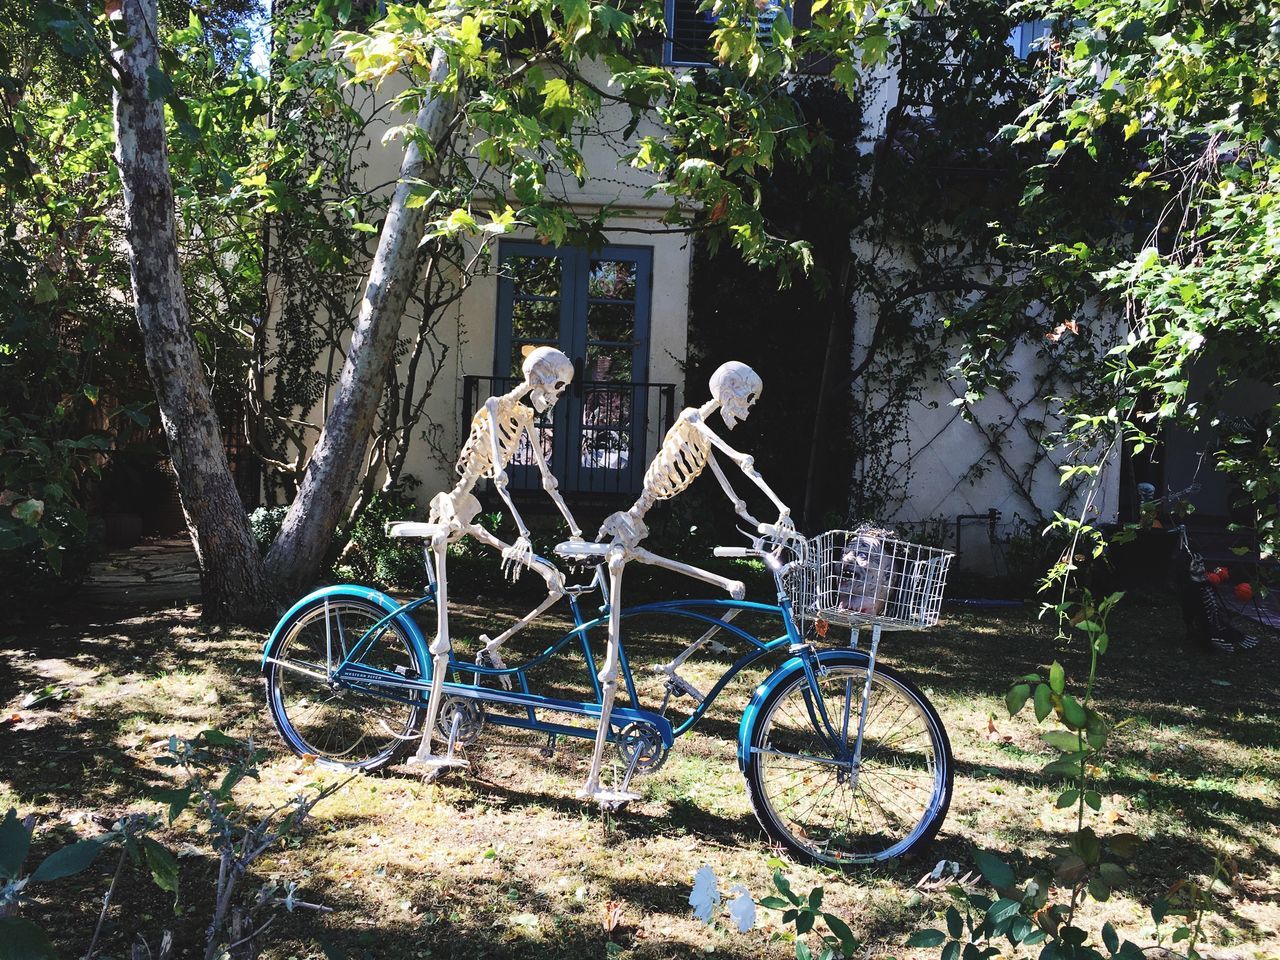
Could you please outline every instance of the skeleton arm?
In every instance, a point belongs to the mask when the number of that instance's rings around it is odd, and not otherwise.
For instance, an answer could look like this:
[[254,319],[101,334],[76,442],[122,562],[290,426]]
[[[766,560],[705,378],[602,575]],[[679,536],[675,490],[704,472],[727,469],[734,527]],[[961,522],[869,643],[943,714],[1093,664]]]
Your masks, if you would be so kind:
[[767,484],[761,475],[754,467],[754,458],[737,451],[726,443],[699,418],[694,421],[695,428],[706,437],[710,443],[728,456],[756,486],[760,489],[779,510],[779,520],[789,520],[791,511],[778,497]]
[[[507,489],[509,481],[505,469],[505,462],[499,437],[497,424],[499,409],[497,398],[489,398],[486,403],[489,436],[494,473],[493,478],[494,484],[515,522],[521,539],[528,540],[530,534]],[[518,437],[513,440],[512,449],[518,449]]]
[[734,506],[735,513],[748,523],[753,529],[759,526],[760,522],[748,511],[746,503],[738,496],[719,464],[713,452],[708,452],[707,462],[721,487]]
[[542,477],[542,486],[557,507],[567,523],[572,537],[576,539],[581,538],[582,532],[571,513],[558,489],[558,483],[550,471],[540,444],[531,435],[530,439],[533,458]]

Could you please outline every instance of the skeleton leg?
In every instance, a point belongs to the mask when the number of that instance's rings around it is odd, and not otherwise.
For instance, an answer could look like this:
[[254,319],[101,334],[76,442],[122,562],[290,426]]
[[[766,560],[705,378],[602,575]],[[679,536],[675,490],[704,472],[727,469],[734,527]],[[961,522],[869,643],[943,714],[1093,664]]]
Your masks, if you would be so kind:
[[446,767],[467,766],[467,761],[452,756],[452,742],[447,756],[434,756],[431,751],[431,742],[435,729],[443,696],[443,688],[450,660],[451,644],[449,635],[446,558],[449,537],[442,533],[433,537],[431,543],[437,579],[437,592],[436,597],[438,621],[437,634],[429,648],[432,658],[432,684],[429,696],[425,728],[417,751],[407,762],[411,765],[421,765],[427,768],[429,776]]
[[611,805],[639,799],[639,795],[621,790],[601,789],[599,781],[604,750],[607,744],[610,717],[617,689],[619,665],[622,576],[626,561],[625,552],[620,548],[616,547],[610,550],[607,560],[610,580],[608,637],[605,662],[598,675],[601,685],[601,712],[588,779],[580,794],[584,798],[594,799],[603,805]]
[[[484,645],[477,654],[476,663],[481,664],[486,658],[494,667],[505,668],[499,649],[506,641],[530,624],[565,595],[563,574],[549,561],[535,555],[530,559],[523,561],[525,566],[542,576],[547,585],[548,595],[540,604],[494,639],[482,634],[480,638]],[[479,525],[469,525],[464,532],[500,552],[509,549],[509,545]],[[510,689],[511,679],[504,675],[501,679],[504,688]]]
[[635,547],[630,550],[633,558],[640,562],[671,570],[693,578],[702,580],[726,590],[734,600],[744,599],[745,587],[741,581],[731,580],[694,566],[659,556],[641,547]]

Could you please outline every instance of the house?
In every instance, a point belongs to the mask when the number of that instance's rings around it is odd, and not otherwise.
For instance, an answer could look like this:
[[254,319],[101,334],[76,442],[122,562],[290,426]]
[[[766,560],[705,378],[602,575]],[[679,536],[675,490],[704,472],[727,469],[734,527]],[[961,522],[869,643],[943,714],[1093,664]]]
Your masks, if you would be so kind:
[[[440,360],[404,458],[403,471],[421,482],[415,494],[422,503],[454,482],[453,461],[475,410],[488,396],[506,391],[516,380],[523,355],[539,345],[557,346],[575,362],[575,381],[540,430],[552,469],[570,503],[604,504],[634,496],[660,440],[683,404],[703,400],[706,385],[683,383],[688,349],[692,241],[662,223],[670,198],[647,196],[652,178],[618,162],[615,149],[601,137],[586,136],[582,148],[592,180],[564,183],[563,203],[585,210],[616,208],[604,245],[595,249],[547,246],[526,230],[493,240],[486,265],[450,305],[436,328],[434,350]],[[879,519],[912,527],[943,521],[947,545],[959,545],[963,561],[987,569],[1000,566],[991,548],[1024,518],[1051,513],[1064,505],[1053,456],[1039,457],[1037,433],[1045,430],[1046,412],[1016,396],[993,398],[981,409],[992,428],[1010,432],[1010,420],[1028,419],[1037,430],[1017,425],[1007,457],[1032,466],[1019,477],[1003,469],[969,470],[980,427],[953,415],[954,387],[942,381],[914,404],[901,424],[900,459],[917,457],[921,468],[897,479],[903,489],[893,514]],[[708,42],[714,23],[695,0],[668,0],[668,33],[660,54],[669,65],[696,69],[709,61]],[[887,118],[898,104],[895,71],[883,70],[872,77],[860,150],[870,152],[884,136]],[[401,157],[399,142],[382,146],[383,124],[370,127],[362,153],[366,183],[393,183]],[[538,493],[539,481],[526,454],[509,470],[513,490]],[[1115,514],[1118,477],[1109,475],[1103,495],[1093,502],[1100,515]],[[861,312],[854,335],[851,365],[875,318]],[[1010,38],[1015,47],[1031,45],[1045,30],[1033,25]],[[1019,358],[1029,390],[1037,360],[1031,354]],[[860,402],[874,405],[875,384],[859,382]],[[620,129],[629,117],[625,108],[615,108]]]

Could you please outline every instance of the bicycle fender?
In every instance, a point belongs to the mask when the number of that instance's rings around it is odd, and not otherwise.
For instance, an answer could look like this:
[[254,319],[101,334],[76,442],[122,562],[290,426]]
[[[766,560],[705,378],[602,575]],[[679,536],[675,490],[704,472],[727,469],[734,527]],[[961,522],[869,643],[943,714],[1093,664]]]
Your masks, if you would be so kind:
[[[353,597],[374,603],[388,614],[394,613],[403,606],[389,596],[375,589],[355,584],[340,584],[320,588],[297,601],[284,615],[273,629],[264,646],[260,670],[265,671],[269,654],[284,628],[298,612],[318,599],[327,598],[339,600],[345,597]],[[428,650],[428,642],[415,621],[408,615],[394,617],[396,623],[414,645],[421,664],[430,665],[431,659]]]
[[[789,680],[794,672],[804,670],[802,655],[796,655],[781,664],[756,688],[741,718],[738,735],[737,756],[740,771],[745,773],[750,754],[750,746],[754,727],[759,718],[765,702],[774,690]],[[847,665],[866,666],[870,659],[865,653],[852,649],[827,649],[816,652],[814,656],[818,664],[825,666]]]

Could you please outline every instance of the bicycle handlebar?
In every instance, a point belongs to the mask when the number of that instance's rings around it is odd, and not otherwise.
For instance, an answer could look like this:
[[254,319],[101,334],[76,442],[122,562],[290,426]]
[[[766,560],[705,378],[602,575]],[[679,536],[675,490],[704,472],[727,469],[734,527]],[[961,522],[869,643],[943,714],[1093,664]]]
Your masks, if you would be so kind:
[[746,558],[757,555],[760,551],[753,550],[745,547],[721,546],[713,547],[713,555],[717,557],[728,558]]

